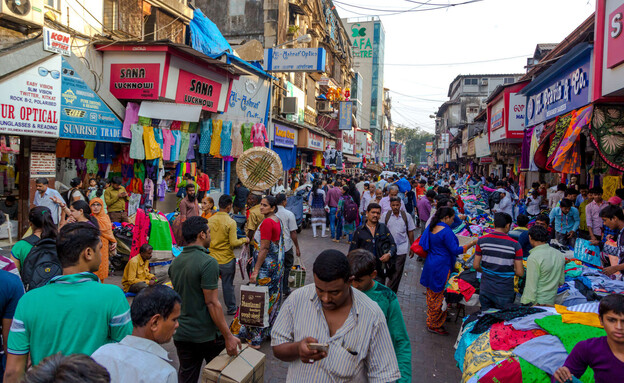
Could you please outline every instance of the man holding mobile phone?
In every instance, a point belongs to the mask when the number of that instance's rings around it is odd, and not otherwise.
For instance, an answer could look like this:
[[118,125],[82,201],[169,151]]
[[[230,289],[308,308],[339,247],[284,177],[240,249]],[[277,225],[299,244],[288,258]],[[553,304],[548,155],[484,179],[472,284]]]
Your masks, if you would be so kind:
[[287,382],[347,382],[354,381],[389,382],[397,381],[400,377],[397,360],[384,315],[378,305],[361,292],[351,286],[353,279],[348,261],[344,254],[336,250],[325,250],[318,256],[313,266],[314,283],[294,291],[284,303],[278,315],[271,334],[274,355],[279,359],[290,363],[287,378]]

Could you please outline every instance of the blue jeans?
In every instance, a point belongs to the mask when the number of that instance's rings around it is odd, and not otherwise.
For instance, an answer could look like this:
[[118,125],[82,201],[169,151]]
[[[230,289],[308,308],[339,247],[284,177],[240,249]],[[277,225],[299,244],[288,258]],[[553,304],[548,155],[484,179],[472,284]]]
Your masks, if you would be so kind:
[[336,219],[336,236],[335,238],[339,240],[342,236],[343,230],[343,219],[341,214],[339,213],[337,218]]
[[331,238],[337,238],[335,237],[336,231],[336,216],[337,208],[335,207],[330,207],[329,218],[330,222],[330,226]]

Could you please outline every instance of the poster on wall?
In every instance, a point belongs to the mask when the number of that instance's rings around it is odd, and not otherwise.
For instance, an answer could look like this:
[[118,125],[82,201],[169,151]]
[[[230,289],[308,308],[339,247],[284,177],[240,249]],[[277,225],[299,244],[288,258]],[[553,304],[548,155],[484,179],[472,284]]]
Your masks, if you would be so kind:
[[343,131],[342,132],[342,150],[343,154],[350,154],[348,155],[354,154],[355,140],[355,135],[353,131],[354,130],[345,130]]
[[120,120],[103,101],[84,81],[75,71],[68,61],[63,58],[62,67],[61,120],[60,138],[95,141],[116,142],[129,142],[129,139],[121,138],[122,124]]
[[160,68],[160,64],[156,63],[124,64],[111,64],[110,83],[110,92],[116,97],[122,99],[134,99],[153,100],[158,99],[159,90]]
[[267,105],[269,86],[268,80],[263,80],[253,74],[248,76],[241,76],[233,82],[227,110],[220,118],[225,121],[229,120],[234,121],[266,124]]
[[43,177],[45,178],[52,177],[52,178],[56,176],[56,153],[36,152],[32,152],[30,162],[30,178],[36,178]]
[[46,137],[59,137],[59,131],[61,80],[61,55],[54,55],[50,59],[29,68],[16,75],[5,80],[1,83],[0,102],[1,109],[0,120],[0,133],[7,134],[24,135]]

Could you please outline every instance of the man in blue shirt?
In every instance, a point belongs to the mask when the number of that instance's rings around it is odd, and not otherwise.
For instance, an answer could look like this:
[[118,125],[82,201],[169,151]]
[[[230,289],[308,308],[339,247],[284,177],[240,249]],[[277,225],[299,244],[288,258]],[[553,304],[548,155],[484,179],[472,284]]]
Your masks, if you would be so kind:
[[62,196],[57,191],[53,189],[48,186],[48,179],[44,178],[37,178],[35,182],[37,191],[34,198],[33,205],[36,206],[43,206],[49,208],[54,222],[57,225],[59,221],[59,205],[64,203]]
[[555,239],[561,244],[574,248],[576,237],[576,231],[578,230],[580,223],[580,219],[578,209],[573,206],[574,202],[568,199],[564,199],[560,201],[560,206],[553,208],[550,214],[550,219],[554,222],[555,228]]

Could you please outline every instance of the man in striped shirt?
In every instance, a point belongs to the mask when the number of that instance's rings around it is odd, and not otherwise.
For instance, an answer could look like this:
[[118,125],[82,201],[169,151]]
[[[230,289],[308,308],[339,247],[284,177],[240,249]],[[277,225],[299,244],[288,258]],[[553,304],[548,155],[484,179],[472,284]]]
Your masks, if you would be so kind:
[[353,279],[348,261],[344,254],[336,250],[327,250],[318,255],[313,267],[314,283],[294,291],[284,303],[279,313],[271,334],[274,355],[279,359],[290,363],[286,381],[296,383],[352,382],[367,381],[371,383],[384,383],[397,381],[400,377],[397,360],[384,315],[378,305],[363,293],[351,287]]
[[509,214],[499,212],[494,215],[494,232],[478,239],[473,267],[482,274],[480,289],[480,300],[482,312],[491,308],[506,309],[515,301],[514,276],[522,277],[524,273],[522,248],[520,244],[507,235],[513,220]]

